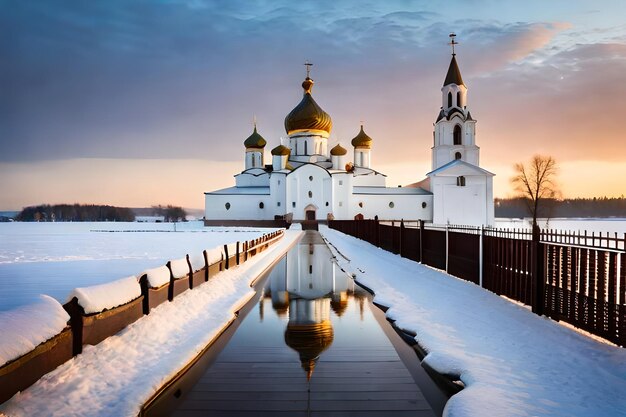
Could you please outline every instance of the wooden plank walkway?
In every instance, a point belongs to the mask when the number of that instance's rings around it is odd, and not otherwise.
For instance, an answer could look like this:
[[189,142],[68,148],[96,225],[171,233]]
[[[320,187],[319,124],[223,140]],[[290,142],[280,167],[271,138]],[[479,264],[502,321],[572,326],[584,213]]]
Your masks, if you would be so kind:
[[173,416],[179,417],[216,416],[354,416],[362,417],[379,416],[409,416],[418,417],[435,416],[409,372],[384,334],[374,345],[361,344],[355,348],[333,347],[321,355],[315,367],[311,380],[307,383],[306,374],[300,366],[297,354],[285,355],[284,340],[276,340],[276,346],[257,347],[251,346],[227,347],[189,393]]
[[[331,318],[334,335],[312,367],[311,379],[307,381],[307,372],[298,353],[287,346],[285,334],[289,318],[271,313],[271,299],[266,299],[250,311],[227,346],[182,400],[178,408],[172,415],[178,417],[219,416],[228,417],[265,416],[374,417],[393,416],[432,417],[436,416],[415,381],[372,312],[368,301],[351,298],[348,308],[339,317],[333,313]],[[307,231],[299,245],[324,244],[318,232]],[[311,348],[322,341],[313,337]]]
[[285,357],[283,348],[270,348],[240,347],[226,351],[203,376],[173,415],[179,417],[214,416],[364,416],[434,416],[428,404],[408,371],[389,342],[389,346],[368,348],[363,346],[356,349],[344,348],[330,351],[320,357],[309,383],[302,369],[294,364],[294,357]]

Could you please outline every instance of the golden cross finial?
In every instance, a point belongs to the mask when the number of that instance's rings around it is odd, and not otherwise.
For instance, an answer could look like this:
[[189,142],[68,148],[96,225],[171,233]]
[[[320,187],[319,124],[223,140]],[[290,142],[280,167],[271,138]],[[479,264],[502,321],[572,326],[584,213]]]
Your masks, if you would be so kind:
[[306,67],[306,73],[307,78],[310,78],[310,67],[314,65],[307,60],[306,59],[304,64]]
[[454,33],[450,33],[449,37],[451,38],[449,45],[451,45],[452,49],[452,56],[455,56],[455,45],[458,45],[458,42],[455,41],[456,34]]
[[253,116],[253,122],[254,128],[256,131],[257,125],[257,118],[255,113]]

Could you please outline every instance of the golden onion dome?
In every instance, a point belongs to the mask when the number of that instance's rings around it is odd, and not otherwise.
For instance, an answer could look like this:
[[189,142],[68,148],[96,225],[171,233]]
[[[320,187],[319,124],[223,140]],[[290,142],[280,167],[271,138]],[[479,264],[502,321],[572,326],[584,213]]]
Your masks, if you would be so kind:
[[255,124],[253,133],[244,141],[244,146],[247,148],[264,148],[267,142],[266,141],[257,131],[256,125]]
[[361,125],[361,127],[360,131],[355,138],[352,139],[351,144],[356,148],[365,148],[370,149],[371,147],[372,142],[372,138],[370,137],[364,132],[363,125]]
[[331,149],[330,154],[334,156],[342,156],[347,154],[347,150],[344,148],[339,144],[336,145],[336,146]]
[[290,153],[290,149],[281,144],[281,145],[278,146],[272,149],[271,152],[272,155],[281,156],[288,156]]
[[298,131],[307,130],[321,130],[330,133],[332,126],[332,121],[330,116],[316,103],[311,94],[311,90],[314,84],[313,80],[307,76],[302,85],[304,91],[304,95],[301,101],[285,118],[285,128],[288,135]]

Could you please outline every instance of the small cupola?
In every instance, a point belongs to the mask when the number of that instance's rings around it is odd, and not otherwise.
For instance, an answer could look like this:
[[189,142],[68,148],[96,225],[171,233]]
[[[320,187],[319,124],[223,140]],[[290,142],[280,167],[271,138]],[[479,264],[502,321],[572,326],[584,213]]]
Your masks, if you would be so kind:
[[372,139],[372,138],[367,135],[364,131],[363,125],[361,125],[360,131],[357,135],[357,136],[352,139],[351,143],[353,147],[358,148],[371,149]]
[[371,147],[373,141],[371,137],[367,135],[364,131],[363,125],[361,125],[360,131],[357,136],[352,139],[351,143],[354,148],[354,166],[359,167],[369,168],[371,163]]
[[288,158],[290,154],[291,150],[287,147],[282,144],[271,150],[272,158],[272,165],[274,171],[278,171],[286,169],[288,161]]
[[345,157],[348,151],[339,144],[338,144],[332,148],[330,152],[332,165],[332,169],[336,170],[340,170],[344,169],[345,163]]
[[255,122],[253,133],[244,141],[244,145],[246,149],[245,165],[245,169],[260,168],[264,168],[264,148],[266,145],[266,140],[258,133],[257,128]]
[[246,149],[253,148],[261,148],[261,149],[265,147],[267,143],[265,139],[257,132],[257,128],[255,124],[253,133],[244,141],[244,145]]

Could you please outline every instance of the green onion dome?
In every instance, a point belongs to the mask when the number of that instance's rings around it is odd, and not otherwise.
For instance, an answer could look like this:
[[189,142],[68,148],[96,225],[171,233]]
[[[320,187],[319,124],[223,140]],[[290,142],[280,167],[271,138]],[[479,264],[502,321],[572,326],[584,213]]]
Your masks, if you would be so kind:
[[364,131],[363,129],[363,125],[361,125],[361,127],[360,131],[355,138],[352,139],[351,144],[356,148],[365,148],[370,149],[371,147],[372,142],[372,138],[367,135]]
[[257,131],[256,125],[255,124],[254,131],[244,142],[244,146],[247,148],[264,148],[267,142],[266,141]]
[[332,127],[332,121],[330,116],[316,103],[311,94],[311,90],[315,82],[311,78],[307,77],[302,84],[304,91],[304,95],[301,101],[285,118],[285,129],[288,135],[303,130],[320,130],[330,134]]
[[334,156],[342,156],[347,154],[347,150],[344,148],[339,144],[336,145],[336,146],[331,149],[330,154]]
[[290,149],[284,146],[284,145],[280,145],[272,149],[271,153],[272,155],[281,156],[288,156],[290,153]]

